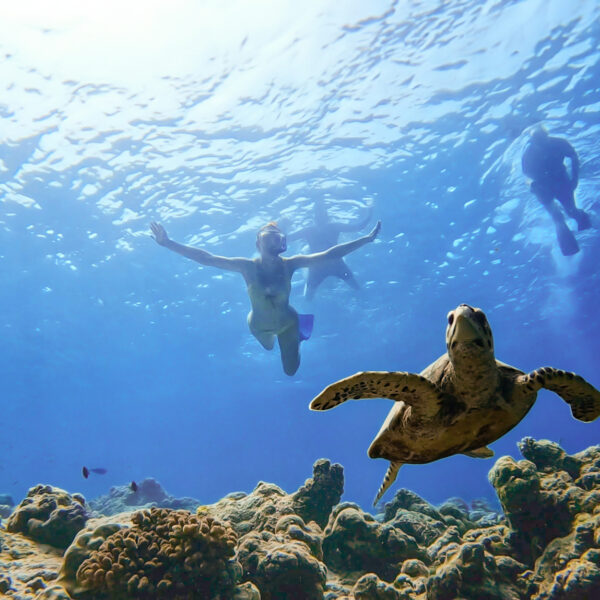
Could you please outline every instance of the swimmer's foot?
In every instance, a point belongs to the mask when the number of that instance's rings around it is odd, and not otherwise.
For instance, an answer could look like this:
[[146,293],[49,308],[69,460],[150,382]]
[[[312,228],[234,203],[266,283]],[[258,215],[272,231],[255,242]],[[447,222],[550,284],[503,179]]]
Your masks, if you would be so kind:
[[312,333],[314,322],[314,315],[310,314],[298,314],[299,322],[299,333],[300,341],[304,341],[309,339]]
[[581,231],[591,228],[592,224],[590,216],[582,210],[577,213],[576,219],[578,224],[578,230]]
[[564,256],[568,256],[576,254],[579,250],[579,246],[573,234],[566,225],[557,227],[557,236],[559,244],[561,251]]

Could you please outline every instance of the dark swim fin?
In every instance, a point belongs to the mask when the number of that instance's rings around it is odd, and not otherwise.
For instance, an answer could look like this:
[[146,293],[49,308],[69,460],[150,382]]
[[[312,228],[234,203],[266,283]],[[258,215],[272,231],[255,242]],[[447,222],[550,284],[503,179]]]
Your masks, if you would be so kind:
[[581,210],[576,217],[578,225],[578,230],[581,231],[591,228],[592,224],[590,216],[585,211]]
[[300,341],[304,341],[309,339],[312,333],[314,322],[314,315],[310,314],[298,314],[298,318],[299,332]]
[[579,246],[575,237],[569,228],[566,225],[557,227],[557,236],[559,244],[561,251],[564,256],[568,256],[573,255],[579,252]]

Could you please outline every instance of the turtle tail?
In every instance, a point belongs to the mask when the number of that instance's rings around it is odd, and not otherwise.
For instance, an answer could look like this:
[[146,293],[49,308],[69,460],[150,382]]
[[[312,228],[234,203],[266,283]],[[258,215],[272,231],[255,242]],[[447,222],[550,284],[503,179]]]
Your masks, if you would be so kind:
[[376,506],[379,501],[384,494],[394,482],[397,476],[399,470],[403,463],[399,462],[391,462],[391,463],[386,473],[383,481],[380,487],[374,500],[373,505]]

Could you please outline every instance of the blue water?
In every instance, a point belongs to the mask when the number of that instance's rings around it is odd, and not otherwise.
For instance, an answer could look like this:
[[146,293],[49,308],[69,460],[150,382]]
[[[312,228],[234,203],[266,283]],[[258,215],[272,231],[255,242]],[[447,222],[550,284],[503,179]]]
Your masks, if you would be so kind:
[[[566,259],[558,251],[552,221],[528,191],[519,160],[529,130],[538,123],[574,144],[582,163],[577,201],[598,223],[600,170],[600,5],[595,0],[445,1],[307,3],[300,14],[294,2],[179,2],[106,6],[106,13],[92,15],[71,3],[14,7],[0,25],[0,324],[1,428],[0,433],[0,490],[21,499],[29,487],[41,481],[94,497],[114,486],[153,475],[174,495],[190,495],[207,504],[234,490],[252,490],[260,479],[293,491],[304,482],[316,458],[325,457],[345,465],[345,498],[369,508],[388,463],[367,458],[366,450],[392,404],[386,400],[353,401],[327,413],[309,413],[308,402],[327,384],[360,370],[421,370],[445,351],[446,313],[463,301],[484,309],[494,332],[497,357],[526,371],[546,365],[575,371],[600,388],[599,230],[577,233],[581,252]],[[324,198],[336,220],[358,219],[368,205],[383,225],[379,239],[346,259],[363,287],[359,294],[329,279],[311,303],[302,298],[303,273],[294,277],[291,303],[300,312],[315,313],[313,337],[302,345],[302,363],[295,377],[284,376],[277,352],[264,352],[245,325],[249,303],[241,276],[201,267],[158,246],[149,235],[149,221],[162,221],[172,238],[225,256],[253,256],[257,227],[275,218],[297,227],[310,225],[314,200]],[[494,461],[455,456],[432,464],[404,467],[386,499],[399,487],[409,487],[434,503],[451,496],[494,496],[486,476]],[[518,455],[516,442],[524,436],[553,439],[571,453],[600,441],[600,424],[575,422],[563,400],[542,390],[533,409],[516,428],[492,445],[497,455]],[[80,477],[82,465],[108,468],[105,476]],[[287,254],[305,249],[296,241]]]

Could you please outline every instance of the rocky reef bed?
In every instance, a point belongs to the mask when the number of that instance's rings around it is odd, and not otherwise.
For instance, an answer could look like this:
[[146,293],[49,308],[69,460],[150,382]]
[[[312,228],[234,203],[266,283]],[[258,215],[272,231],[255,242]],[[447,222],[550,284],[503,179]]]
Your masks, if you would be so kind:
[[212,505],[200,506],[191,498],[177,500],[167,495],[153,479],[140,484],[143,494],[132,495],[126,486],[112,489],[109,496],[86,503],[82,496],[44,485],[36,485],[4,521],[0,534],[0,597],[19,599],[104,599],[317,600],[600,600],[600,445],[569,456],[554,442],[525,438],[519,445],[524,460],[501,457],[488,474],[504,512],[498,515],[483,502],[468,505],[457,497],[435,507],[408,490],[400,489],[380,514],[373,516],[351,502],[339,503],[343,490],[343,468],[324,459],[314,463],[313,476],[297,491],[289,495],[275,485],[260,482],[251,494],[234,493]]

